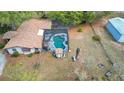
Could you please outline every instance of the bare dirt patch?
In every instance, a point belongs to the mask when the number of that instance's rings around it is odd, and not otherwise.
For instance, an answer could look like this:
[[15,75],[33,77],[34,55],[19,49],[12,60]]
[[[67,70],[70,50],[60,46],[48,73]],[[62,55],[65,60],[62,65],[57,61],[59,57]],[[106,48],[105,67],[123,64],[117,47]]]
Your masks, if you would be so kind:
[[[6,70],[5,68],[3,76],[4,78],[8,78],[10,80],[76,80],[74,79],[78,76],[75,73],[75,69],[78,68],[80,69],[82,64],[78,62],[77,63],[69,62],[68,57],[67,55],[66,58],[61,59],[57,59],[52,56],[51,53],[44,53],[44,52],[40,54],[36,54],[34,55],[30,58],[26,56],[22,55],[18,56],[20,57],[15,58],[11,57],[12,56],[7,55],[8,63],[6,66]],[[35,69],[34,66],[36,63],[39,63],[40,65],[38,69]],[[31,76],[33,78],[28,78]],[[29,71],[30,72],[32,73],[30,75]],[[24,75],[27,74],[28,74],[28,76]],[[34,73],[31,71],[35,71]],[[9,71],[14,70],[11,72]],[[28,70],[29,72],[27,72]],[[27,73],[24,73],[25,72]],[[19,76],[20,75],[22,76]]]

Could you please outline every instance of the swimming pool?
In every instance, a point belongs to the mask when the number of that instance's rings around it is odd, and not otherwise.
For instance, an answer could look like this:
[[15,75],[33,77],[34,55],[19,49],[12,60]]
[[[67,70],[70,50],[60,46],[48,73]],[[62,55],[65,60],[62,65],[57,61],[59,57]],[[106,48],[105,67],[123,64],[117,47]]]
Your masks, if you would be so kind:
[[65,47],[63,43],[65,39],[63,37],[59,36],[54,36],[53,38],[54,44],[56,48],[60,48],[64,49]]
[[67,34],[63,33],[59,33],[61,34],[55,34],[55,35],[51,37],[49,44],[49,48],[52,52],[53,51],[57,48],[62,48],[64,51],[65,53],[68,49],[67,38]]

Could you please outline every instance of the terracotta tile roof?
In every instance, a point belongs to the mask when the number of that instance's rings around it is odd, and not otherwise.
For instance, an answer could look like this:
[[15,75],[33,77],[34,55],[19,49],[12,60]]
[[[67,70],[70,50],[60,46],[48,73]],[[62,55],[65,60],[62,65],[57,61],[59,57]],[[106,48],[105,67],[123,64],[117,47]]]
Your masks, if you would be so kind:
[[41,29],[51,29],[51,26],[52,24],[50,20],[44,19],[38,20],[40,19],[30,19],[30,20],[23,22],[21,26],[17,29],[18,34],[8,42],[4,48],[4,49],[13,47],[17,46],[18,47],[33,48],[41,48],[42,46],[42,36],[37,35],[40,28]]
[[9,31],[5,33],[3,37],[3,39],[10,39],[15,36],[17,35],[17,31]]

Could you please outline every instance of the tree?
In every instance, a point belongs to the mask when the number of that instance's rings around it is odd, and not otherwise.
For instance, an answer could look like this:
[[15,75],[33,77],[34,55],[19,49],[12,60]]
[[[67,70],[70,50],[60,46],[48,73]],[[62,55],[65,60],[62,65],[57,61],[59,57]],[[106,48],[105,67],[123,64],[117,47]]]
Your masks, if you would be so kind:
[[84,12],[84,15],[86,22],[91,23],[94,21],[95,16],[95,12],[89,11],[88,12]]
[[9,12],[5,11],[7,12],[0,12],[0,21],[1,25],[5,24],[9,26],[10,25],[14,24],[18,26],[19,25],[24,21],[24,20],[29,19],[33,17],[42,17],[42,15],[43,17],[42,12],[32,12],[34,11],[31,12],[27,11],[29,12],[23,11],[7,11]]
[[[0,12],[0,33],[4,33],[5,32],[9,29],[12,30],[16,30],[16,27],[20,25],[23,21],[31,18],[47,18],[47,17],[51,19],[52,20],[56,20],[62,24],[65,25],[77,25],[85,21],[88,22],[92,23],[91,22],[93,21],[95,14],[94,12],[89,12],[91,11],[86,12],[80,11],[58,11],[52,12],[54,11],[49,12],[45,11],[36,11],[38,12],[30,11],[4,11],[6,12],[2,11],[4,12]],[[6,28],[8,29],[5,29]]]
[[95,12],[90,11],[84,12],[86,11],[82,12],[84,11],[63,11],[65,12],[61,11],[56,11],[58,12],[48,12],[47,16],[49,16],[47,17],[53,20],[56,20],[60,22],[65,25],[75,25],[79,24],[83,22],[89,22],[89,23],[93,22],[95,16]]
[[73,25],[80,24],[83,20],[82,21],[83,17],[83,12],[81,11],[75,11],[77,12],[73,11],[63,11],[65,12],[61,11],[56,11],[58,12],[48,12],[47,14],[48,18],[53,19],[51,20],[56,20],[60,22],[64,25]]

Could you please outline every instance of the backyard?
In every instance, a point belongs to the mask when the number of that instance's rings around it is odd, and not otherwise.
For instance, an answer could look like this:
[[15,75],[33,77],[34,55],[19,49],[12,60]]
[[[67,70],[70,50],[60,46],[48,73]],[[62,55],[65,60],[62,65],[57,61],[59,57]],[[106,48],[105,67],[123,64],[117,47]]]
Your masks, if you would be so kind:
[[[6,55],[7,61],[8,61],[4,69],[3,74],[4,75],[0,76],[0,80],[123,80],[124,68],[123,70],[124,63],[123,65],[124,56],[123,58],[124,52],[124,45],[122,44],[116,43],[111,36],[104,27],[107,19],[100,19],[93,23],[92,25],[93,29],[94,27],[95,33],[89,24],[85,24],[73,27],[70,28],[68,32],[69,32],[69,47],[71,51],[72,52],[67,53],[65,57],[61,59],[57,59],[52,56],[50,52],[43,52],[39,54],[33,54],[33,56],[28,57],[24,55],[20,55],[20,56],[16,58],[9,56],[11,55]],[[77,48],[81,48],[79,60],[76,62],[72,62],[71,57],[76,54],[75,53]],[[100,41],[95,41],[91,38],[96,34],[100,36]],[[107,71],[111,71],[112,75],[108,78],[104,75]],[[83,30],[82,32],[78,32],[79,27],[80,28],[84,29]],[[99,63],[103,65],[103,67],[99,67]],[[114,65],[111,64],[113,63]]]

